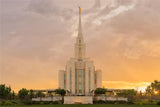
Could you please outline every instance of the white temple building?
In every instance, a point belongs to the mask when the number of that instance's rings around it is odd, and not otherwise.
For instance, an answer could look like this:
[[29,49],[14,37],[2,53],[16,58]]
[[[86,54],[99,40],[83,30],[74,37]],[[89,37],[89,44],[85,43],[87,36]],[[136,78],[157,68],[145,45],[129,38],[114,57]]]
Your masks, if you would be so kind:
[[95,70],[94,62],[88,58],[87,59],[85,55],[86,49],[86,45],[83,38],[81,22],[81,9],[79,6],[79,22],[78,35],[76,39],[75,48],[75,57],[70,59],[67,63],[66,65],[66,69],[64,70],[60,70],[59,73],[59,88],[64,89],[71,95],[91,95],[92,92],[97,88],[101,88],[102,86],[102,74],[101,70]]

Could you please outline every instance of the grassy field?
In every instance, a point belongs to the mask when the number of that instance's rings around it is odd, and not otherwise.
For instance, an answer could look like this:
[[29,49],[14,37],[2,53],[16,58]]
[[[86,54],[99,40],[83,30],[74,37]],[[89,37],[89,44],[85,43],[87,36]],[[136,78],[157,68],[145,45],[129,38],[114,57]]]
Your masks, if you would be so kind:
[[1,107],[160,107],[160,106],[156,105],[107,105],[101,104],[103,105],[97,104],[99,105],[94,104],[92,105],[32,105],[28,106],[30,105],[24,106],[0,106]]

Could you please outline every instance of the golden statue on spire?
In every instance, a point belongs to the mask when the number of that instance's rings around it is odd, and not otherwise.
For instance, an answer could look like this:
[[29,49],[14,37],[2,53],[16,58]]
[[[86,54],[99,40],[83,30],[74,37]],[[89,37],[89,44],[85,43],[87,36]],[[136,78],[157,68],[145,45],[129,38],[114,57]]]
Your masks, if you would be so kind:
[[79,5],[79,12],[81,15],[81,7]]

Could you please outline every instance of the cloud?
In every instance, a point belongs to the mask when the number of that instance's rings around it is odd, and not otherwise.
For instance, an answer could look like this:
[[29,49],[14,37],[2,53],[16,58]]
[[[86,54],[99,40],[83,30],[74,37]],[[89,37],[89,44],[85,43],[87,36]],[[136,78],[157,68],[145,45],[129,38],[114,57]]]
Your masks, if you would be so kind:
[[125,89],[137,89],[142,87],[146,87],[150,85],[152,83],[148,82],[134,82],[120,81],[102,81],[103,86],[105,86],[105,88],[112,88]]
[[59,11],[57,7],[56,6],[55,4],[54,6],[54,0],[32,0],[34,1],[30,1],[28,8],[28,10],[39,14],[48,15],[55,14]]
[[67,8],[63,7],[60,6],[60,2],[58,2],[55,0],[31,0],[27,8],[25,9],[28,10],[30,12],[38,14],[42,16],[50,17],[54,18],[55,16],[58,17],[60,17],[63,21],[64,19],[66,20],[70,20],[70,19],[72,16],[74,12],[73,11],[71,8]]
[[[158,10],[160,9],[159,0],[134,0],[94,0],[96,1],[88,0],[46,0],[15,0],[11,2],[10,0],[4,0],[3,5],[0,10],[4,10],[0,16],[2,20],[0,23],[2,26],[3,35],[0,35],[2,40],[0,49],[3,62],[0,60],[2,66],[0,69],[0,73],[3,74],[3,80],[12,86],[20,88],[23,86],[27,88],[49,88],[56,87],[58,82],[57,75],[53,75],[60,69],[66,68],[65,67],[66,62],[69,58],[74,56],[74,49],[75,37],[77,36],[78,18],[78,6],[82,6],[82,21],[84,38],[86,42],[86,53],[94,62],[97,69],[102,69],[103,75],[103,81],[124,81],[120,83],[107,83],[103,82],[104,86],[114,88],[126,88],[135,87],[137,83],[139,87],[144,84],[139,85],[139,81],[145,81],[150,82],[156,79],[159,79],[160,69],[159,65],[160,61],[160,29],[160,15]],[[101,24],[97,26],[97,25],[91,22],[98,20]],[[37,74],[40,74],[39,77],[33,77]],[[127,83],[123,83],[126,81],[130,81]],[[30,78],[29,83],[27,78]],[[26,86],[23,85],[24,82]],[[0,80],[2,80],[1,76]]]
[[98,25],[102,24],[103,19],[104,20],[107,20],[119,15],[120,14],[126,11],[128,11],[134,8],[135,7],[135,3],[133,1],[133,4],[129,5],[124,6],[126,5],[121,5],[116,8],[112,10],[108,13],[107,14],[96,18],[93,22],[93,23]]
[[100,8],[101,7],[101,3],[100,0],[95,0],[95,3],[93,7],[96,8]]

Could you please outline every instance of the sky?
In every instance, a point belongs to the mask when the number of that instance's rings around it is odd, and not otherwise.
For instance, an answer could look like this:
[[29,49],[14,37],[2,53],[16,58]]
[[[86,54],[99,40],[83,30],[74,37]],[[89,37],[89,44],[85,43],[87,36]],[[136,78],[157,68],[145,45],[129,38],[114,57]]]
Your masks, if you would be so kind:
[[96,69],[102,69],[102,85],[106,88],[118,88],[122,89],[127,88],[136,88],[143,89],[152,82],[160,79],[160,16],[159,12],[160,8],[160,0],[0,0],[0,84],[5,84],[12,87],[16,91],[22,88],[33,89],[54,89],[58,87],[58,71],[65,68],[66,63],[70,57],[74,57],[74,44],[76,40],[78,25],[78,6],[81,6],[82,10],[82,24],[83,34],[86,45],[86,51],[87,57],[90,57],[94,62]]

